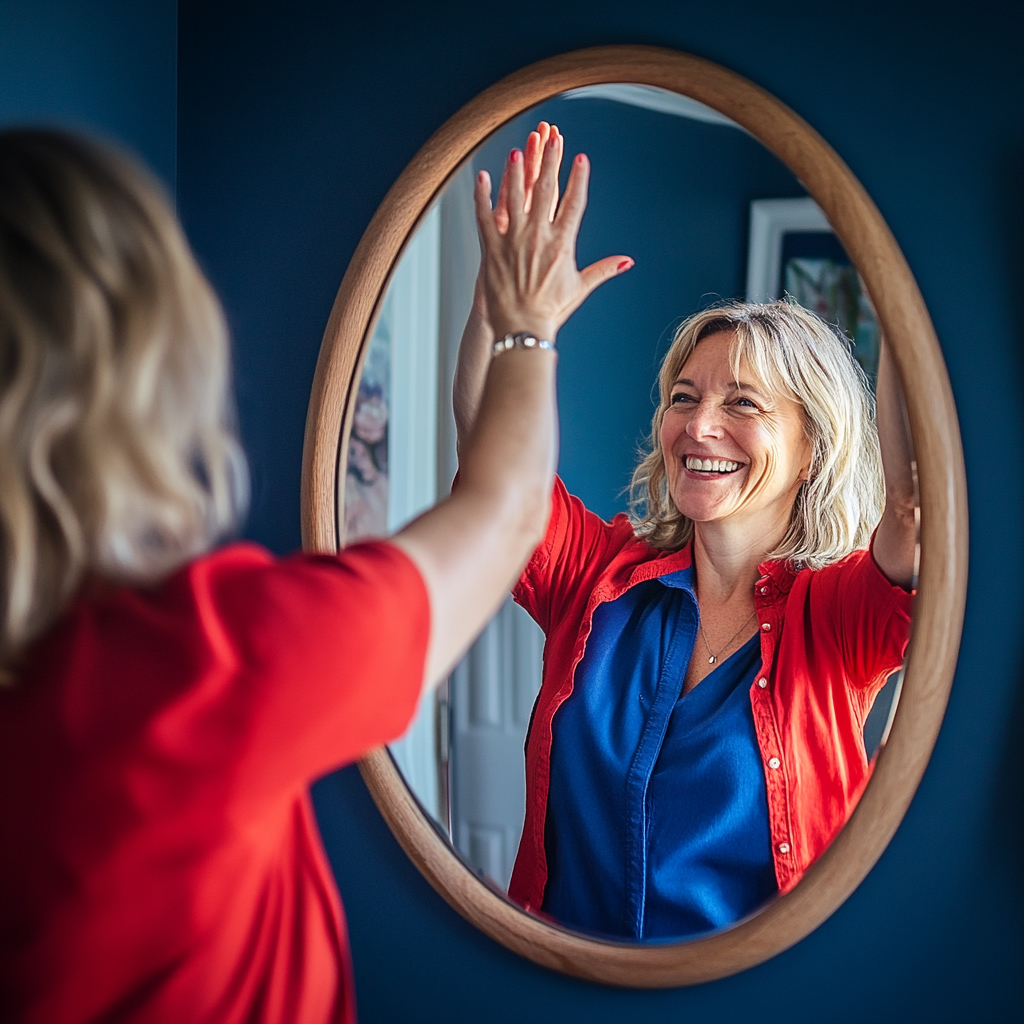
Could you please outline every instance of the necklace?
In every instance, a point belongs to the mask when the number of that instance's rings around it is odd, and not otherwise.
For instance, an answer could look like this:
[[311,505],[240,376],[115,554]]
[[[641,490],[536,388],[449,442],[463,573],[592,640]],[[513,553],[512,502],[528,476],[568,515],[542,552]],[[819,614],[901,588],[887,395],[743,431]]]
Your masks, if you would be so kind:
[[717,653],[712,652],[705,633],[703,629],[703,624],[699,622],[699,629],[708,652],[708,664],[712,665],[716,663],[720,654],[730,647],[735,640],[745,629],[756,614],[756,607],[755,609],[741,627]]

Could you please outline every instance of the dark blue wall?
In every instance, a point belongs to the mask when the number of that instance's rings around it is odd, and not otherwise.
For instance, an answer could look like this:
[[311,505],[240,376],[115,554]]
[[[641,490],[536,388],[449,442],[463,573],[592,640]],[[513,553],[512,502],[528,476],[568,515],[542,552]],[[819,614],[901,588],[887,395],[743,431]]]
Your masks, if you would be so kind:
[[1021,87],[1021,4],[985,0],[969,5],[863,0],[856,4],[739,1],[630,3],[550,1],[541,6],[461,4],[217,3],[183,0],[180,24],[180,205],[192,238],[222,294],[236,332],[242,418],[258,481],[250,534],[280,551],[297,546],[299,469],[305,407],[321,334],[347,261],[385,191],[430,134],[473,95],[505,74],[544,56],[592,44],[634,42],[668,45],[719,61],[772,91],[818,129],[855,171],[886,216],[922,287],[944,348],[962,420],[971,499],[971,586],[961,661],[946,722],[927,774],[901,829],[869,879],[829,921],[797,947],[752,971],[702,987],[661,992],[618,991],[561,977],[516,957],[474,931],[439,899],[406,860],[374,809],[354,769],[335,774],[315,788],[323,831],[347,905],[363,1023],[399,1021],[749,1021],[993,1021],[1015,1019],[1024,1003],[1021,705],[1024,599],[1012,579],[1024,559],[1021,524],[1024,421],[1021,315],[1024,94]]
[[163,180],[173,195],[176,175],[177,41],[177,0],[0,0],[0,125],[40,122],[93,131],[141,155]]

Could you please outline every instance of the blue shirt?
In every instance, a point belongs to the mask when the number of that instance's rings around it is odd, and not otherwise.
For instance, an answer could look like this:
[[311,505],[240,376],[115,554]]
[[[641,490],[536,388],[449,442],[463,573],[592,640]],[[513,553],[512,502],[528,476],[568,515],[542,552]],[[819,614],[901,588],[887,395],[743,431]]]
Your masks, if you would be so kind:
[[545,843],[549,870],[543,909],[567,926],[619,938],[646,939],[680,938],[724,927],[752,912],[776,891],[764,777],[748,693],[761,660],[757,635],[683,697],[681,688],[697,635],[699,615],[690,568],[633,586],[616,600],[597,606],[585,655],[577,667],[573,693],[555,714]]

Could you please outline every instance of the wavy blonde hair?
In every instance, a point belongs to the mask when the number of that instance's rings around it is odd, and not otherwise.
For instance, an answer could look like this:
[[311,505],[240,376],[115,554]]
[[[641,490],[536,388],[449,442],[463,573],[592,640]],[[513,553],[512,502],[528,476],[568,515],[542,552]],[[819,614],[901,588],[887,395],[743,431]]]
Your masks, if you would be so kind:
[[797,402],[803,409],[806,433],[813,449],[808,479],[801,487],[794,504],[789,527],[779,546],[765,557],[788,561],[796,567],[820,568],[867,544],[884,506],[884,483],[872,394],[865,373],[851,356],[850,343],[813,312],[787,301],[758,304],[733,301],[714,306],[689,318],[678,328],[659,374],[660,403],[653,419],[648,453],[635,470],[629,493],[635,533],[660,550],[677,550],[692,540],[694,523],[679,512],[668,492],[664,457],[660,442],[662,422],[670,404],[672,388],[689,356],[704,337],[724,331],[733,334],[732,369],[738,380],[742,361],[762,389]]
[[229,355],[226,328],[219,303],[195,261],[160,186],[135,163],[105,146],[61,132],[26,129],[0,132],[0,632],[0,682],[10,682],[17,653],[57,618],[88,575],[137,584],[153,583],[210,547],[239,523],[247,500],[247,474],[229,397]]

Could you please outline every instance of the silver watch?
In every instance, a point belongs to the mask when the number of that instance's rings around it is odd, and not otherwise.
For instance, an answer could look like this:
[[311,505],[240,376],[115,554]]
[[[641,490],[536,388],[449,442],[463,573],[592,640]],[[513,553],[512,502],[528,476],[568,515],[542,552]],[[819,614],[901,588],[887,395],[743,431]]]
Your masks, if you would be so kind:
[[547,340],[539,339],[527,331],[514,334],[509,334],[495,341],[493,347],[493,355],[496,356],[503,352],[516,348],[533,349],[554,349],[554,344]]

